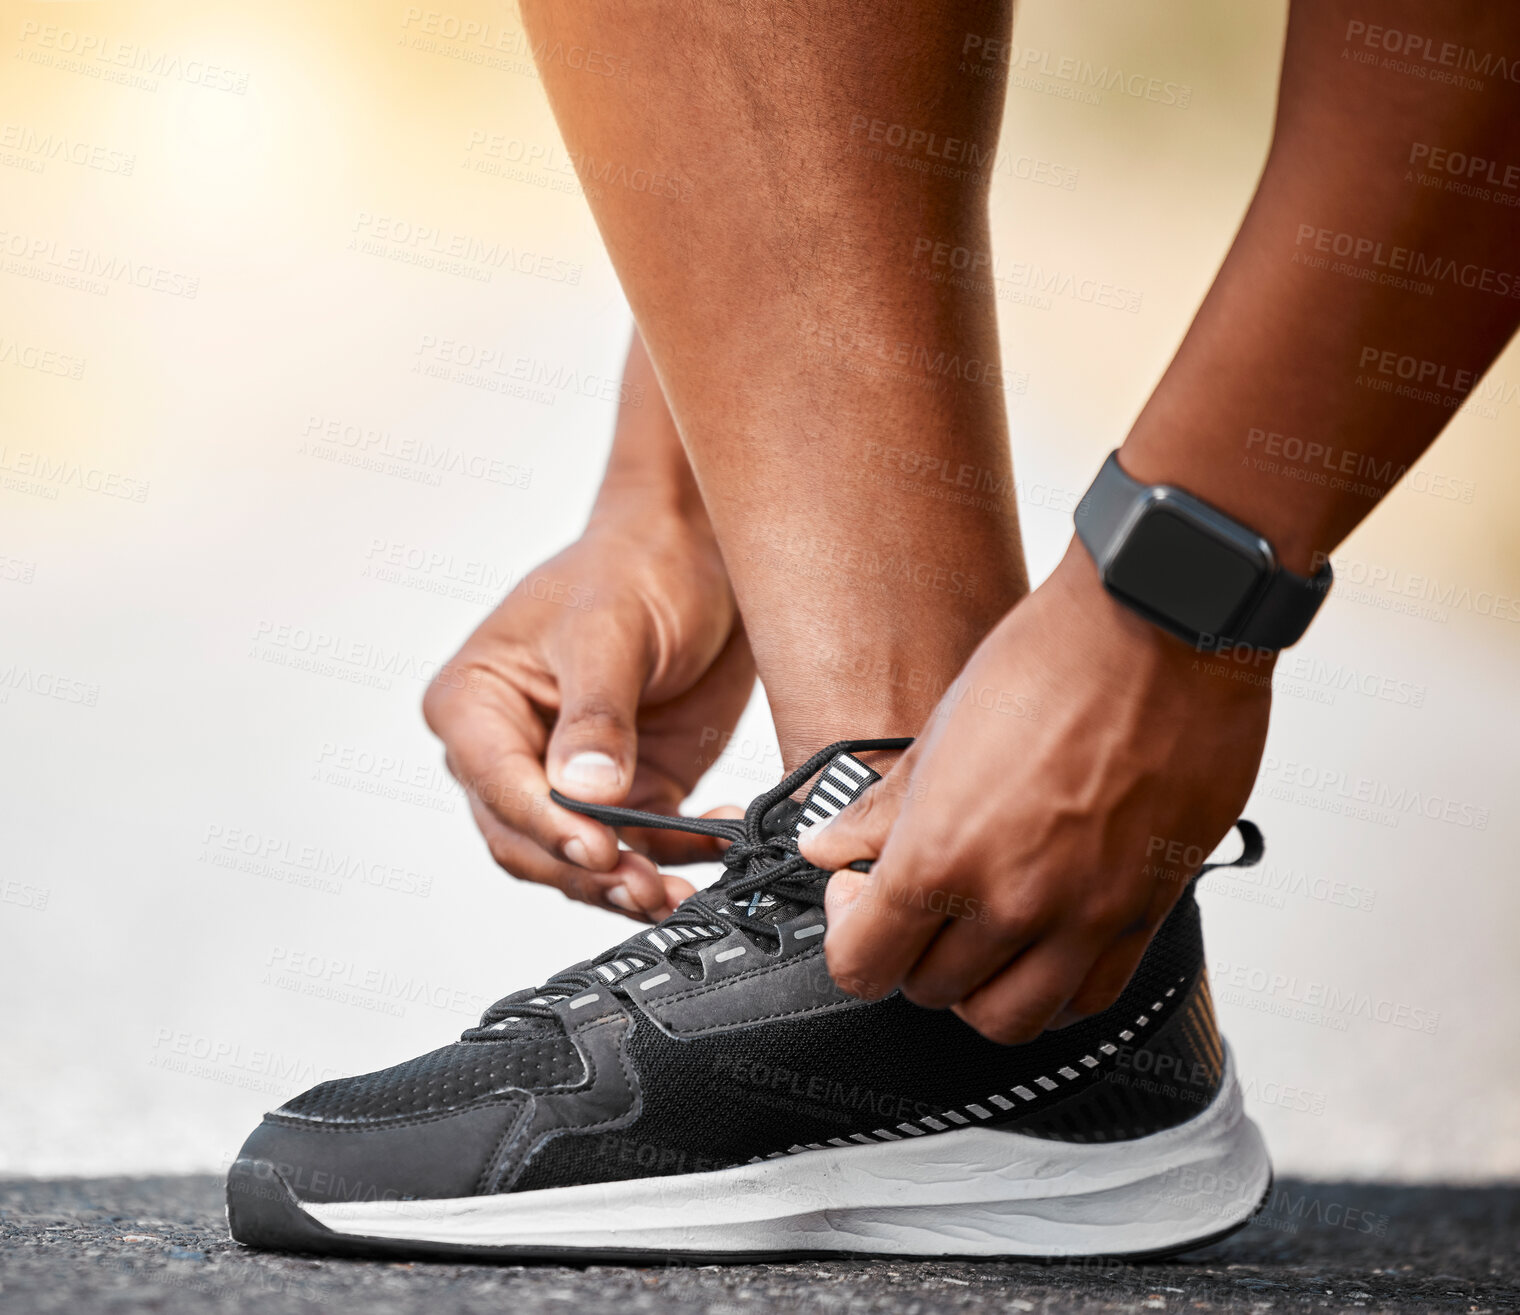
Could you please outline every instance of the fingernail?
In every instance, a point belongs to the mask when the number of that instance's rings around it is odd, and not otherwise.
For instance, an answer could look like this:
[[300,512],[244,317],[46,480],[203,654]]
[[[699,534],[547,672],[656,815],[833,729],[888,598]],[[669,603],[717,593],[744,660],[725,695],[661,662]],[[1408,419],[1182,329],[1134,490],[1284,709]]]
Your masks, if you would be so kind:
[[798,838],[799,848],[805,857],[809,857],[809,852],[813,847],[813,840],[833,822],[835,818],[831,817],[824,821],[803,829]]
[[565,842],[562,847],[562,853],[567,861],[581,867],[589,867],[589,852],[584,841],[578,837],[572,837]]
[[567,783],[596,790],[614,788],[620,783],[621,773],[617,762],[610,756],[600,752],[588,751],[574,755],[564,766],[562,774]]
[[628,912],[642,912],[631,896],[626,887],[621,884],[608,889],[605,894],[608,902]]

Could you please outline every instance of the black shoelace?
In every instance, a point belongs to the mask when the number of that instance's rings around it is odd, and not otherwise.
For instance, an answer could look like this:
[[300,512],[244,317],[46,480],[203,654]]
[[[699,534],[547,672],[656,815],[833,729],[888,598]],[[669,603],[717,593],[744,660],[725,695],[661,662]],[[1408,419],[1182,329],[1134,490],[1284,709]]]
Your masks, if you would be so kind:
[[[912,743],[911,738],[841,740],[817,752],[769,790],[752,801],[742,819],[679,818],[637,809],[584,803],[551,790],[554,803],[612,826],[674,830],[729,841],[720,859],[726,870],[722,879],[706,890],[696,892],[656,927],[679,935],[681,927],[703,932],[704,938],[737,930],[775,949],[781,936],[775,925],[737,913],[737,906],[757,895],[821,908],[830,871],[815,867],[801,854],[791,827],[769,834],[764,826],[767,814],[842,752],[902,751]],[[491,1006],[464,1039],[492,1039],[500,1033],[498,1025],[513,1017],[553,1017],[555,1000],[607,983],[595,971],[597,965],[632,955],[653,957],[646,943],[624,943],[584,965],[557,973],[527,1000],[502,1000]],[[679,940],[663,952],[667,959],[693,957],[692,943]],[[855,870],[868,871],[869,860],[850,864]]]
[[[822,907],[830,871],[813,866],[800,852],[791,825],[768,832],[764,824],[768,812],[826,766],[838,753],[901,750],[912,744],[912,738],[841,740],[817,752],[771,789],[751,802],[743,819],[711,819],[676,817],[635,809],[584,803],[551,790],[554,803],[612,826],[676,830],[730,841],[721,858],[726,875],[710,888],[697,892],[654,928],[675,933],[662,952],[666,960],[694,962],[696,945],[736,930],[774,949],[781,939],[775,925],[737,912],[739,904],[759,894],[806,906]],[[646,941],[636,939],[613,948],[587,964],[558,973],[525,1000],[504,999],[489,1007],[477,1027],[464,1033],[463,1040],[497,1039],[506,1020],[516,1017],[553,1018],[555,1001],[609,983],[595,971],[599,965],[620,960],[654,958]],[[1234,824],[1243,842],[1242,854],[1233,860],[1203,864],[1196,876],[1221,868],[1254,866],[1263,857],[1264,845],[1259,828],[1244,818]],[[682,927],[701,934],[698,941],[678,940]],[[869,871],[872,862],[864,860],[848,864],[855,871]]]

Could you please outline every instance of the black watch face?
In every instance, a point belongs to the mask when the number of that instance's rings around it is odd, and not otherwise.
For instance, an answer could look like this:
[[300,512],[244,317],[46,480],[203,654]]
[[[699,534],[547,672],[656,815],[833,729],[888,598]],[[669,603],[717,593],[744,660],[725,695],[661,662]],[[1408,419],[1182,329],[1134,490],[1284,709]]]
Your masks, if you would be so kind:
[[1269,567],[1260,552],[1245,544],[1230,542],[1169,507],[1164,501],[1148,505],[1108,565],[1104,578],[1108,586],[1134,603],[1193,632],[1205,635],[1225,635],[1245,604],[1254,597]]

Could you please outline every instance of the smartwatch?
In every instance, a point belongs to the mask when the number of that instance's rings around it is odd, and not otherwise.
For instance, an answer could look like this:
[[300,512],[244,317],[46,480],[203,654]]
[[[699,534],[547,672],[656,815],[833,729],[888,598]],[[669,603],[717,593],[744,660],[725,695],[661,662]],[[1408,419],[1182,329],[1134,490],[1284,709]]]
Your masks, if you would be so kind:
[[1333,574],[1327,559],[1311,579],[1281,568],[1269,540],[1198,498],[1171,485],[1146,485],[1127,475],[1113,452],[1074,512],[1077,535],[1095,562],[1106,590],[1123,605],[1158,627],[1200,649],[1219,650],[1239,645],[1276,651],[1300,640],[1331,586]]

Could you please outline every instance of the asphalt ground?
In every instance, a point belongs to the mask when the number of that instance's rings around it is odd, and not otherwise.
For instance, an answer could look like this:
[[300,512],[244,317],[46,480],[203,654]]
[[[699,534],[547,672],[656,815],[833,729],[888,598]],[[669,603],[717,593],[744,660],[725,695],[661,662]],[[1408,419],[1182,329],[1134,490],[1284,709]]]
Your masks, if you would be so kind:
[[937,1313],[1212,1311],[1520,1312],[1520,1187],[1397,1186],[1288,1180],[1279,1182],[1267,1207],[1245,1231],[1180,1260],[1137,1265],[1112,1262],[1069,1263],[833,1261],[676,1268],[463,1265],[315,1259],[247,1251],[228,1240],[219,1178],[187,1177],[0,1181],[0,1312],[65,1315],[250,1311],[263,1315],[340,1310],[375,1315],[699,1315],[752,1315],[772,1311],[827,1315],[930,1315]]

